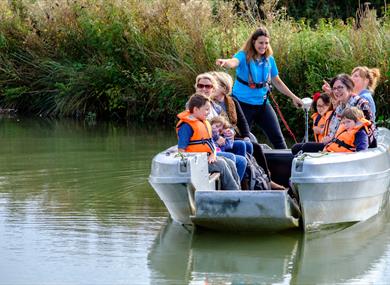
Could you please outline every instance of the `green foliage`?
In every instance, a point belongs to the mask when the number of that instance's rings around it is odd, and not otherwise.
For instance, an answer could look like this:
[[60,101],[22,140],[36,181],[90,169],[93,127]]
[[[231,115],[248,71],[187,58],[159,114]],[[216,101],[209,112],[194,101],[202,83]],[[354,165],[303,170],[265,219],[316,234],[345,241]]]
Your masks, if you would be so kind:
[[[266,25],[272,34],[271,42],[281,77],[293,92],[302,97],[309,96],[321,87],[323,80],[342,72],[349,73],[357,64],[380,68],[383,75],[375,95],[380,121],[386,123],[389,118],[389,76],[390,26],[388,14],[378,19],[374,10],[360,10],[359,17],[342,20],[326,18],[313,21],[302,18],[294,21],[285,13],[299,7],[290,1],[287,10],[276,10],[270,1],[264,1],[261,7],[244,7],[243,2],[161,0],[146,1],[134,0],[80,0],[76,1],[24,0],[1,1],[0,11],[0,106],[16,108],[23,112],[29,112],[49,116],[79,116],[99,118],[121,118],[143,120],[151,119],[172,122],[194,90],[194,78],[199,73],[215,69],[215,58],[230,57],[239,50],[250,33],[259,25]],[[275,95],[283,112],[294,130],[303,123],[303,112],[292,108],[288,99],[276,92]],[[316,11],[325,11],[313,1],[305,1],[307,16]],[[343,10],[331,0],[332,7],[338,11]]]

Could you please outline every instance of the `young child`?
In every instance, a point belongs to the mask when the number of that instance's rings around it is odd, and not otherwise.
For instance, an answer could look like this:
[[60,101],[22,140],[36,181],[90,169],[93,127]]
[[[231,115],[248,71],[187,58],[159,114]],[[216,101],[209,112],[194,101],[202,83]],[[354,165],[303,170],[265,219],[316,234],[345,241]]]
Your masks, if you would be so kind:
[[216,157],[215,147],[212,140],[212,132],[211,127],[206,118],[210,112],[211,102],[210,104],[210,99],[200,94],[196,93],[191,96],[188,102],[188,110],[182,112],[178,115],[179,121],[177,124],[176,129],[178,137],[178,151],[183,152],[208,152],[208,160],[209,172],[220,172],[222,189],[227,190],[240,190],[240,183],[236,168],[233,162],[228,159],[221,157]]
[[331,152],[355,152],[364,150],[368,149],[368,133],[369,129],[368,128],[371,124],[371,122],[365,119],[363,112],[359,109],[355,107],[351,107],[344,110],[341,116],[341,123],[339,128],[336,133],[335,138],[333,139],[325,146],[324,151]]
[[227,130],[230,129],[230,125],[226,119],[222,116],[216,116],[211,119],[210,122],[212,129],[212,137],[214,142],[217,146],[217,151],[223,151],[232,150],[234,141],[234,136],[226,136],[224,135]]
[[318,92],[313,95],[313,99],[312,108],[314,112],[311,117],[313,120],[313,127],[314,138],[316,142],[322,142],[322,140],[326,135],[326,128],[325,128],[327,120],[328,120],[332,113],[332,106],[331,99],[329,95],[325,93],[320,93]]

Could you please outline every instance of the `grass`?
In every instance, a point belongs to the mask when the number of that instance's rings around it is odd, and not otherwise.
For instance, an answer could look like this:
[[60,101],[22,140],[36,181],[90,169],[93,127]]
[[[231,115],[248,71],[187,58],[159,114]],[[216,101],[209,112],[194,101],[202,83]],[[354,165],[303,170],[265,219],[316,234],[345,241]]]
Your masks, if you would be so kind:
[[[266,25],[272,36],[271,40],[281,77],[299,97],[309,96],[321,87],[323,79],[342,73],[350,73],[354,66],[363,65],[380,68],[383,75],[375,95],[380,123],[387,125],[390,117],[389,94],[389,80],[390,24],[388,15],[378,19],[374,10],[361,11],[358,29],[354,18],[344,22],[337,19],[322,19],[314,26],[305,20],[297,21],[290,19],[283,10],[274,10],[273,1],[266,1],[264,6],[238,12],[230,2],[219,1],[139,0],[13,0],[0,2],[0,107],[17,108],[19,112],[40,114],[47,116],[95,116],[99,118],[111,118],[166,121],[172,123],[193,90],[193,80],[198,73],[216,69],[214,62],[218,57],[230,57],[238,51],[250,33],[259,25]],[[303,119],[303,113],[293,109],[285,97],[276,94],[283,112],[293,128],[299,126]],[[260,19],[255,13],[261,8],[267,19]]]

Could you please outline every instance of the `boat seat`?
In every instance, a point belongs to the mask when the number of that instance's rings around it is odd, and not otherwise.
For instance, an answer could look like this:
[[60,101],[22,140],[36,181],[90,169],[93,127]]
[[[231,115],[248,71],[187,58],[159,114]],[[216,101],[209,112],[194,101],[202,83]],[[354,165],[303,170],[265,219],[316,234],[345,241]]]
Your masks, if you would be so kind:
[[209,175],[209,181],[210,189],[215,190],[220,190],[221,188],[220,177],[220,173],[218,172],[214,172]]

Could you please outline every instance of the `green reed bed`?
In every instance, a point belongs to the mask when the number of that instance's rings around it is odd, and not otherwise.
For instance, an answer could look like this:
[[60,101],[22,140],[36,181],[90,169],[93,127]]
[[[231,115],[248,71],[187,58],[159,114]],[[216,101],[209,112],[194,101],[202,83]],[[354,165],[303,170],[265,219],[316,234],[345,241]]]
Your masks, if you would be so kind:
[[[390,118],[389,93],[389,77],[390,23],[387,15],[378,19],[374,11],[364,10],[359,20],[359,29],[354,18],[347,21],[323,19],[314,25],[305,21],[295,21],[288,18],[283,10],[276,11],[270,6],[259,7],[267,19],[256,18],[256,9],[239,10],[228,2],[216,1],[195,1],[163,0],[150,1],[124,0],[14,0],[0,2],[0,106],[4,108],[15,108],[24,113],[33,113],[49,116],[81,116],[92,115],[103,118],[166,120],[172,122],[193,90],[194,77],[199,73],[215,69],[215,58],[232,56],[242,45],[250,33],[259,25],[266,25],[272,34],[272,45],[282,78],[299,97],[309,96],[321,87],[323,79],[331,77],[341,72],[349,73],[355,65],[364,65],[380,68],[383,76],[375,95],[380,120],[384,123]],[[291,125],[297,127],[302,121],[303,113],[293,109],[284,97],[276,93],[276,97]]]

